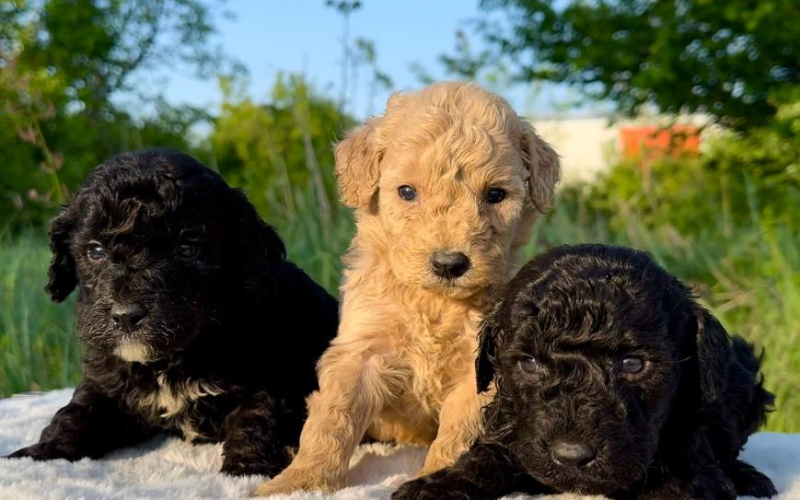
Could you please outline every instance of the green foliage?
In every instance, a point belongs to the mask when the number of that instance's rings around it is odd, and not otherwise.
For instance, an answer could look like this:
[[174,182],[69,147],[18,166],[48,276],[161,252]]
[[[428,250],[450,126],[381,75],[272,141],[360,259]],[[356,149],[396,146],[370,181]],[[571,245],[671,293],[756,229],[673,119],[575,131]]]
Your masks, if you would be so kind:
[[278,75],[268,104],[257,104],[237,89],[243,83],[228,79],[223,80],[223,105],[210,137],[214,160],[220,172],[233,185],[246,187],[251,200],[267,219],[294,220],[302,202],[295,194],[296,187],[314,194],[315,203],[324,222],[329,220],[337,198],[334,184],[332,144],[354,121],[340,112],[337,104],[327,98],[315,95],[300,75]]
[[109,95],[121,90],[130,90],[128,78],[136,71],[159,64],[176,64],[185,63],[203,73],[221,62],[222,58],[210,44],[210,37],[213,33],[209,4],[195,0],[48,0],[41,3],[29,2],[26,8],[29,20],[21,26],[15,50],[10,55],[18,69],[23,72],[40,70],[46,67],[49,76],[61,82],[57,98],[61,101],[52,103],[58,107],[66,103],[98,112],[108,106]]
[[[502,22],[483,22],[480,29],[495,54],[490,60],[507,60],[524,82],[544,79],[578,85],[591,97],[612,100],[623,113],[635,115],[643,105],[654,104],[665,113],[703,112],[720,119],[726,125],[741,129],[763,124],[774,114],[785,93],[795,91],[800,83],[800,10],[796,1],[774,0],[729,0],[725,2],[710,0],[612,0],[552,2],[548,0],[481,0],[482,9],[501,12]],[[468,63],[454,65],[470,68]]]
[[377,54],[374,43],[370,40],[360,37],[355,39],[353,48],[351,50],[353,53],[352,59],[353,89],[352,95],[354,99],[357,94],[357,88],[359,81],[359,71],[363,66],[368,70],[367,77],[367,99],[366,114],[370,116],[374,114],[376,96],[379,90],[388,90],[392,88],[393,82],[390,76],[378,67]]
[[767,124],[744,133],[726,133],[711,142],[706,163],[710,170],[721,173],[739,172],[745,165],[750,176],[764,181],[769,189],[784,185],[800,189],[800,95],[796,101],[779,106],[775,117]]
[[[131,86],[131,80],[138,72],[165,64],[183,64],[203,72],[226,61],[209,42],[213,32],[208,4],[197,0],[47,0],[42,2],[4,1],[0,7],[0,141],[0,148],[4,153],[3,175],[0,179],[0,227],[39,226],[82,180],[90,169],[108,157],[126,150],[146,145],[191,149],[187,132],[190,127],[208,118],[199,110],[188,107],[178,109],[169,106],[158,96],[138,95]],[[147,111],[134,115],[115,103],[113,98],[122,93]]]
[[634,213],[639,221],[649,229],[671,227],[682,234],[733,235],[737,227],[750,225],[756,221],[775,226],[796,227],[800,224],[800,155],[800,103],[781,105],[775,118],[767,125],[744,132],[718,131],[709,133],[707,152],[697,158],[665,159],[646,167],[632,163],[618,166],[597,182],[584,188],[589,194],[587,201],[591,210],[604,214],[611,227],[619,230],[626,224],[628,215]]
[[60,305],[52,304],[44,291],[50,254],[46,240],[42,234],[25,233],[14,238],[0,237],[0,267],[3,271],[0,277],[0,397],[6,397],[17,392],[58,388],[75,384],[80,375],[80,351],[74,329],[74,299]]
[[223,103],[210,136],[211,154],[218,170],[231,185],[242,187],[261,215],[278,230],[287,245],[288,257],[299,264],[332,294],[337,295],[342,256],[352,236],[353,224],[351,213],[338,203],[334,174],[333,143],[356,122],[340,111],[337,102],[314,91],[302,76],[278,74],[268,104],[257,104],[242,92],[243,81],[230,78],[222,79]]

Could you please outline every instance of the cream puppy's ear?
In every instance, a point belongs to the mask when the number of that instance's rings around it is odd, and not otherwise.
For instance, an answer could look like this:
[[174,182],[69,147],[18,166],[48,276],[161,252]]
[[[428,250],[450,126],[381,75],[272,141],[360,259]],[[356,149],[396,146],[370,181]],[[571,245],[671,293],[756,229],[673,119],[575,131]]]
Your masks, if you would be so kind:
[[383,118],[377,117],[370,119],[363,125],[353,130],[340,142],[335,146],[335,172],[340,196],[345,205],[354,208],[366,207],[377,190],[380,171],[379,167],[384,151],[378,146],[377,128]]
[[529,173],[529,193],[532,203],[539,212],[543,213],[553,206],[555,196],[555,189],[560,180],[561,174],[561,169],[559,157],[552,147],[538,136],[532,126],[525,119],[519,118],[520,126],[519,148],[523,162]]

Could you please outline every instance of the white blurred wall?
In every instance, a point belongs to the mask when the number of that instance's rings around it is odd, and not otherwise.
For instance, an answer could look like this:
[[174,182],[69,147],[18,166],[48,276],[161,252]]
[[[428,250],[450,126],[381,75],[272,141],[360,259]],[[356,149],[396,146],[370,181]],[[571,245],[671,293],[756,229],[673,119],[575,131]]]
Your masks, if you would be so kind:
[[562,170],[562,183],[568,183],[578,181],[590,181],[600,172],[604,171],[612,164],[615,157],[619,139],[619,128],[617,124],[609,125],[609,119],[605,117],[595,117],[591,118],[576,118],[532,120],[533,125],[541,137],[552,145],[561,158]]
[[[684,115],[677,119],[664,116],[645,116],[632,120],[617,120],[612,123],[609,117],[605,116],[576,118],[530,118],[531,122],[541,137],[553,146],[561,157],[562,167],[562,184],[580,181],[592,181],[597,174],[609,169],[618,160],[621,139],[620,128],[628,126],[638,126],[652,124],[665,125],[669,123],[691,124],[701,126],[708,123],[708,117],[701,115]],[[707,129],[701,136],[702,147],[702,137],[713,129]]]

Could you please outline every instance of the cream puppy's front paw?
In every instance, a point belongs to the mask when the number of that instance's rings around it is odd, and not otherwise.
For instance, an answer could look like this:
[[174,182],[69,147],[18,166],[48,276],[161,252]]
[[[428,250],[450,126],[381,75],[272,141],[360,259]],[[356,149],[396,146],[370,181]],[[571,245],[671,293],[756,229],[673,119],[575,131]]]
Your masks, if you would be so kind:
[[307,467],[294,467],[290,466],[280,474],[271,480],[263,483],[251,492],[251,496],[258,497],[280,494],[290,494],[297,491],[319,491],[327,493],[334,492],[346,486],[346,479],[345,475],[321,476],[319,468]]

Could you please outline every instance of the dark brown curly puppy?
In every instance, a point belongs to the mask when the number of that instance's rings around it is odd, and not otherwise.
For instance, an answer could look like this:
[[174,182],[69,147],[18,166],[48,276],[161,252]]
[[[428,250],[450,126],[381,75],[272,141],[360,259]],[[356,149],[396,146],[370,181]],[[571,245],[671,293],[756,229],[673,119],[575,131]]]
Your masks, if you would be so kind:
[[184,153],[154,150],[118,156],[97,167],[71,201],[52,221],[50,231],[53,257],[47,289],[55,301],[62,301],[77,287],[78,330],[84,349],[83,377],[70,403],[59,410],[36,444],[17,451],[9,457],[30,457],[35,460],[97,458],[113,450],[135,444],[159,432],[177,433],[194,442],[224,442],[223,473],[276,475],[289,461],[286,448],[297,444],[305,413],[304,397],[317,388],[314,364],[335,334],[338,319],[337,302],[295,265],[285,260],[285,247],[276,232],[261,220],[243,193],[228,186],[221,177]]
[[723,500],[742,495],[768,497],[777,493],[770,479],[736,457],[749,437],[763,422],[774,397],[763,388],[758,373],[760,363],[749,345],[739,337],[731,339],[716,319],[697,304],[688,288],[654,262],[648,254],[625,248],[594,245],[560,247],[533,259],[522,269],[484,321],[477,367],[479,390],[486,390],[494,378],[498,395],[485,411],[485,432],[453,467],[406,484],[391,497],[395,500],[430,499],[493,499],[515,491],[538,493],[557,491],[607,495],[616,498]]

